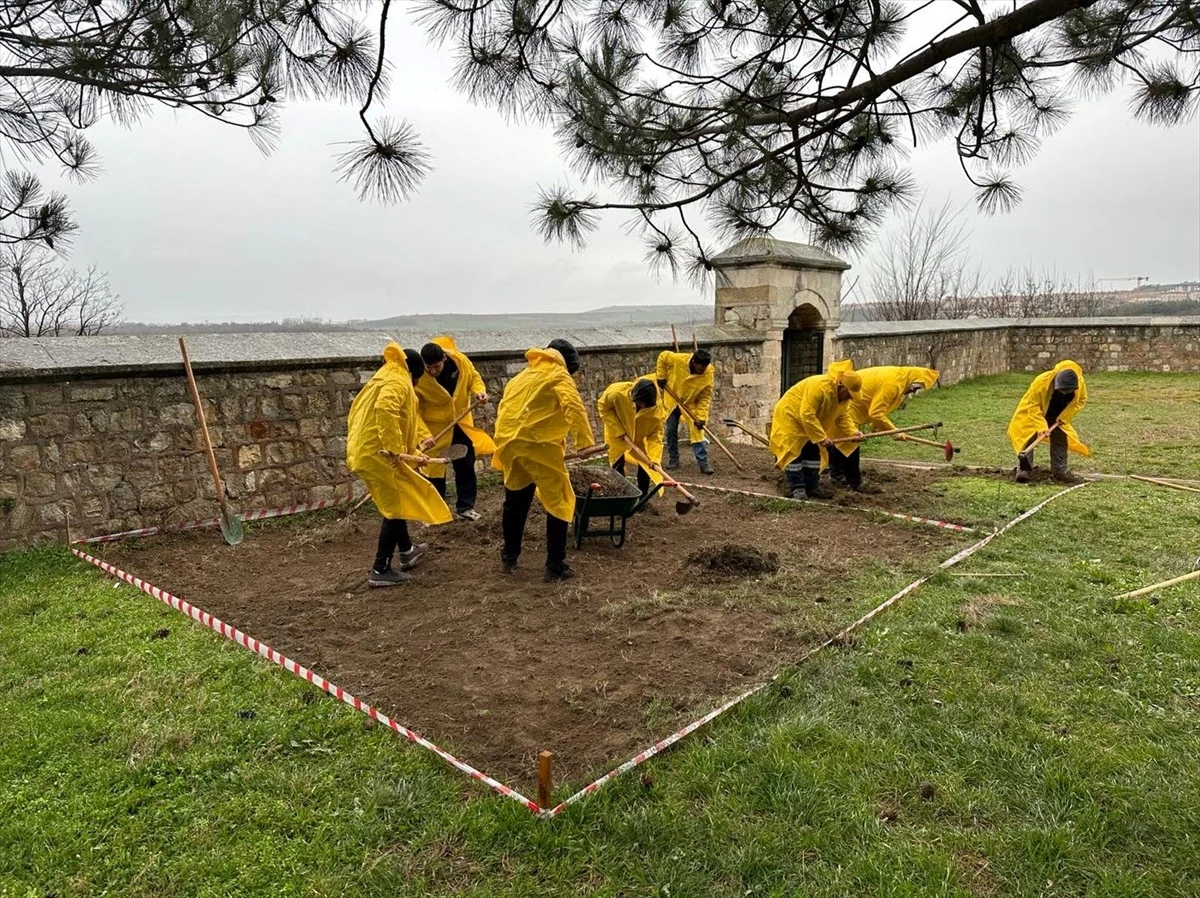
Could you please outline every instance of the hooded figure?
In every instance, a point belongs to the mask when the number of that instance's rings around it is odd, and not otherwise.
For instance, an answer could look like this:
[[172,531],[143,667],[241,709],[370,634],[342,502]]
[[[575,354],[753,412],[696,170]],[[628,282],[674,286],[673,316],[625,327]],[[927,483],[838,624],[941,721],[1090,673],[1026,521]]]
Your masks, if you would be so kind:
[[714,380],[714,372],[711,355],[707,350],[698,349],[692,353],[664,351],[658,355],[655,378],[662,393],[661,400],[666,418],[666,448],[668,456],[667,470],[678,468],[678,430],[682,414],[675,399],[666,390],[672,391],[695,417],[697,422],[688,421],[692,451],[703,474],[714,474],[708,460],[705,429],[709,418]]
[[[877,366],[857,370],[862,380],[862,387],[858,396],[850,402],[851,416],[857,426],[869,424],[874,432],[895,429],[896,425],[887,416],[899,408],[916,389],[930,389],[937,383],[940,376],[938,371],[929,368],[896,366]],[[844,370],[854,370],[852,361],[833,362],[829,367],[829,373],[835,375]]]
[[1087,390],[1081,367],[1075,361],[1065,360],[1035,378],[1018,404],[1008,428],[1010,443],[1018,455],[1017,482],[1028,482],[1032,468],[1031,458],[1021,453],[1057,422],[1059,426],[1050,433],[1051,469],[1053,478],[1065,482],[1078,482],[1068,468],[1068,451],[1090,458],[1093,452],[1083,443],[1070,423],[1086,404]]
[[[407,530],[406,520],[416,520],[431,524],[442,524],[451,520],[449,509],[430,483],[407,463],[387,455],[420,455],[420,443],[430,435],[420,419],[405,351],[393,341],[383,351],[384,364],[353,399],[349,413],[346,452],[347,467],[364,481],[372,499],[384,519],[380,533],[377,556],[368,576],[370,586],[392,586],[409,578],[403,571],[411,569],[427,548],[426,544],[413,545]],[[399,549],[402,569],[394,571],[391,566],[393,552]]]
[[[623,474],[626,461],[638,466],[638,484],[644,496],[650,492],[652,486],[662,482],[663,425],[665,410],[659,399],[659,392],[653,380],[644,378],[633,382],[617,382],[606,388],[597,401],[597,408],[604,430],[604,440],[608,447],[608,460],[615,470]],[[632,445],[638,446],[655,465],[648,470],[628,452]]]
[[[442,335],[423,347],[421,353],[425,374],[417,383],[416,391],[421,418],[429,431],[435,435],[450,427],[428,450],[435,457],[455,443],[468,446],[468,454],[454,463],[456,498],[456,515],[463,520],[478,520],[479,516],[474,510],[477,488],[475,465],[476,457],[492,455],[496,445],[484,430],[474,427],[473,413],[469,413],[451,428],[453,420],[478,400],[487,401],[487,391],[484,382],[471,361],[459,351],[452,337]],[[422,471],[444,498],[446,491],[446,466],[429,464]]]
[[827,499],[832,496],[820,487],[819,474],[829,463],[829,449],[834,448],[848,458],[855,450],[856,444],[830,442],[835,439],[855,436],[858,432],[849,410],[849,404],[860,392],[863,379],[854,371],[845,371],[838,374],[813,375],[798,382],[787,391],[774,407],[770,436],[770,451],[775,455],[777,467],[786,471],[790,493],[797,498]]
[[515,572],[529,509],[535,495],[546,511],[547,544],[546,579],[564,579],[575,575],[566,562],[567,523],[573,518],[575,498],[564,460],[566,439],[570,436],[578,449],[593,445],[594,438],[581,397],[568,369],[568,357],[578,368],[579,355],[567,341],[553,341],[564,348],[529,349],[525,355],[529,366],[507,383],[497,413],[492,467],[503,473],[505,496],[503,519],[504,544],[501,554],[503,571]]

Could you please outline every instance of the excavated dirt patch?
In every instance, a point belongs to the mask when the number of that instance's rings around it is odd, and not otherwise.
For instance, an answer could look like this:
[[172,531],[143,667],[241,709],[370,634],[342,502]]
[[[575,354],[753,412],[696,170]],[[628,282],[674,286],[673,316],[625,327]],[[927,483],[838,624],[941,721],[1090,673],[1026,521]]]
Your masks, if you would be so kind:
[[[670,512],[670,498],[629,519],[628,543],[618,550],[605,538],[587,540],[568,556],[579,577],[556,585],[543,582],[544,516],[534,505],[517,574],[505,576],[499,568],[501,488],[486,483],[477,504],[482,521],[413,529],[414,538],[431,545],[409,584],[388,589],[368,589],[365,575],[374,555],[379,520],[369,504],[345,521],[331,515],[303,516],[248,526],[245,542],[227,547],[216,532],[168,535],[106,545],[98,553],[107,560],[219,617],[335,682],[493,776],[528,791],[534,778],[538,750],[554,751],[556,779],[581,782],[712,707],[720,698],[764,679],[884,596],[854,584],[853,578],[872,566],[900,586],[955,550],[965,537],[832,509],[706,494],[702,507],[683,518]],[[692,552],[741,569],[735,578],[704,579],[685,563]]]

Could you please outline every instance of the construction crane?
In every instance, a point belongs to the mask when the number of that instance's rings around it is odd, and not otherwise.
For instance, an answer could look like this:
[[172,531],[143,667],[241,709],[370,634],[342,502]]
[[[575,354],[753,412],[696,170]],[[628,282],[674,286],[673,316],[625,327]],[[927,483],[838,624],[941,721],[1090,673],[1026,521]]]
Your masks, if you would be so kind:
[[1108,282],[1122,282],[1135,281],[1137,289],[1144,283],[1148,283],[1151,279],[1146,276],[1136,276],[1130,277],[1102,278],[1097,280],[1098,285]]

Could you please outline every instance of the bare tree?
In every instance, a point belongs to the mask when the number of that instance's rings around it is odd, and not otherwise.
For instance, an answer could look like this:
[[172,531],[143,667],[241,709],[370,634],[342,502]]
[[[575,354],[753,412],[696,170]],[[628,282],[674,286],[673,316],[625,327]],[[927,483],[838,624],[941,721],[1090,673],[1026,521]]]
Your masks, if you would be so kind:
[[876,259],[867,271],[868,301],[876,317],[886,320],[926,320],[938,318],[965,318],[974,313],[980,280],[979,267],[971,263],[968,250],[970,234],[963,219],[963,211],[953,209],[948,201],[939,208],[926,210],[923,200],[906,214],[895,229],[885,233],[880,243]]
[[66,266],[53,254],[28,243],[0,250],[0,336],[31,337],[72,335],[90,336],[116,324],[120,320],[121,305],[118,298],[111,290],[105,275],[93,266],[82,272]]
[[1098,315],[1109,305],[1108,296],[1097,290],[1092,275],[1075,279],[1063,275],[1053,269],[1035,270],[1031,265],[1019,270],[1011,268],[994,281],[988,294],[979,298],[977,305],[979,317],[1010,318],[1064,317],[1092,317]]

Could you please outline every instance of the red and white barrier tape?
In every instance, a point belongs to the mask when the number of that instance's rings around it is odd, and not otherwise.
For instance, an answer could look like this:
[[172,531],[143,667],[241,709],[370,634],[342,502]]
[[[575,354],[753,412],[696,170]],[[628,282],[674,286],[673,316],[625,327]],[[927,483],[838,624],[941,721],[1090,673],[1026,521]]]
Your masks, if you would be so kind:
[[[72,547],[71,551],[79,558],[130,584],[214,631],[310,683],[365,714],[409,740],[431,751],[447,763],[497,792],[520,803],[535,814],[542,809],[534,802],[512,789],[463,762],[415,732],[405,727],[378,711],[372,706],[257,640],[208,613],[149,583],[80,550]],[[276,516],[266,512],[262,517]]]
[[[833,509],[843,509],[879,515],[963,533],[974,533],[977,529],[964,525],[884,510],[853,506],[835,505],[821,505]],[[685,483],[681,482],[682,486],[692,489],[703,489],[717,492],[761,498],[803,503],[812,506],[816,504],[809,500],[797,499],[790,497],[704,484]]]
[[[802,663],[850,634],[921,587],[940,571],[956,565],[982,549],[999,536],[1035,514],[1051,502],[1089,484],[1085,482],[1067,488],[1049,497],[1011,520],[987,536],[940,563],[937,570],[914,581],[824,642],[806,652],[789,667]],[[541,811],[539,816],[545,818],[555,817],[572,804],[593,793],[606,783],[646,761],[748,698],[759,692],[778,679],[781,674],[777,674],[769,680],[742,693],[701,718],[651,746],[571,796],[553,808]]]
[[[194,520],[174,525],[146,527],[112,534],[73,540],[71,545],[105,543],[123,539],[148,536],[163,533],[182,532],[199,529],[211,529],[220,526],[219,518]],[[317,510],[354,501],[354,496],[307,503],[300,503],[269,509],[262,509],[241,513],[240,518],[244,523]]]

